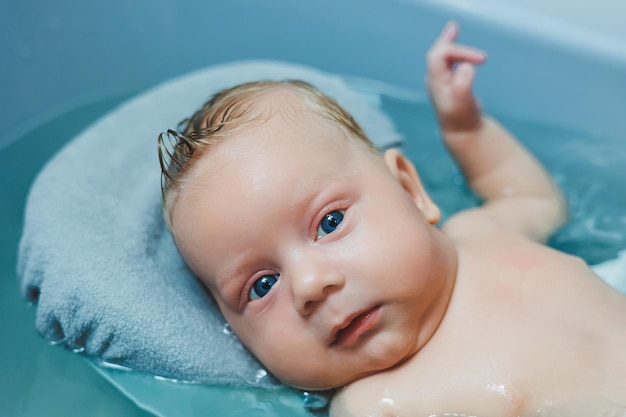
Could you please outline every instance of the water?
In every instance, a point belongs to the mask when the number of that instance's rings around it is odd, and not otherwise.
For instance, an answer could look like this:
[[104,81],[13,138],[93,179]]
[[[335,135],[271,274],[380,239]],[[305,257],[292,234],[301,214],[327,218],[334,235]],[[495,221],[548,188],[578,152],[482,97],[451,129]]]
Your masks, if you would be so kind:
[[152,415],[139,408],[95,372],[93,368],[78,355],[60,348],[51,346],[36,333],[34,325],[34,309],[29,307],[21,296],[15,271],[18,241],[21,233],[24,203],[29,186],[37,172],[57,149],[100,115],[114,107],[124,96],[87,105],[68,112],[53,120],[35,127],[17,141],[0,150],[0,309],[0,367],[3,376],[0,380],[0,417],[80,416],[91,415],[130,417],[145,417]]
[[[570,221],[559,230],[549,241],[549,245],[561,250],[581,257],[591,264],[614,258],[618,252],[626,247],[626,190],[623,185],[626,174],[626,149],[623,145],[623,138],[598,137],[587,133],[570,131],[559,127],[502,117],[495,114],[496,118],[518,137],[545,166],[562,190],[569,205]],[[434,113],[428,104],[388,98],[383,98],[383,109],[390,114],[407,139],[404,148],[405,153],[412,159],[433,199],[441,206],[443,219],[459,210],[477,205],[479,201],[470,191],[459,171],[441,143]]]
[[[46,160],[70,138],[125,98],[124,96],[93,103],[70,111],[31,130],[17,141],[0,151],[0,234],[0,269],[2,276],[0,291],[2,310],[0,325],[0,365],[5,377],[0,379],[0,417],[110,415],[125,417],[145,417],[153,414],[142,409],[109,384],[106,378],[113,370],[97,372],[79,355],[49,344],[36,334],[34,327],[34,308],[29,308],[20,295],[15,269],[17,246],[21,230],[23,207],[29,185]],[[621,183],[626,176],[626,152],[616,138],[601,138],[552,126],[540,125],[517,120],[501,119],[545,164],[564,190],[571,207],[571,221],[552,238],[550,245],[581,256],[592,263],[609,259],[626,246],[626,193]],[[129,372],[116,374],[123,381],[130,381],[128,387],[142,384],[143,393],[130,392],[134,400],[152,410],[154,414],[173,416],[184,410],[186,416],[211,415],[215,408],[226,410],[229,406],[246,415],[300,415],[306,402],[319,406],[318,399],[307,394],[298,399],[291,393],[265,393],[258,390],[240,390],[179,384]],[[439,140],[434,114],[427,103],[384,96],[381,104],[407,139],[404,150],[415,163],[429,191],[441,207],[444,218],[458,210],[476,205],[478,201],[471,193]],[[161,409],[151,404],[159,396],[163,404]],[[215,398],[224,404],[218,407],[207,398]],[[259,378],[266,377],[261,371]]]

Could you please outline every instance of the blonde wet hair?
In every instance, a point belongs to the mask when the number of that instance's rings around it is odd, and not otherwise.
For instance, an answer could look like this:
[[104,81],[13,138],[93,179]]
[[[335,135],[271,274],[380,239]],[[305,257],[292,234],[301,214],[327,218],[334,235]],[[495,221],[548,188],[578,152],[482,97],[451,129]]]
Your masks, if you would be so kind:
[[358,139],[374,152],[378,151],[352,116],[334,100],[307,83],[299,80],[288,80],[284,81],[261,81],[245,83],[216,93],[197,111],[190,117],[181,122],[176,130],[171,129],[158,136],[158,155],[162,173],[161,184],[164,217],[169,228],[173,231],[172,220],[172,212],[178,197],[184,188],[185,180],[189,177],[194,165],[211,146],[220,143],[224,138],[240,129],[244,128],[252,122],[260,120],[259,112],[254,112],[254,104],[265,95],[286,88],[300,98],[307,109],[313,114],[326,120],[343,132],[345,137]]

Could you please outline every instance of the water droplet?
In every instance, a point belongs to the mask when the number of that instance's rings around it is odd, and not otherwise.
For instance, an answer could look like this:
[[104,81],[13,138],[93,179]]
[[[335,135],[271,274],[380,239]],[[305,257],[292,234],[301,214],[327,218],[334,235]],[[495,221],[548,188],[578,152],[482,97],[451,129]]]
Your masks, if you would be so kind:
[[326,410],[326,412],[332,395],[329,390],[326,392],[304,392],[303,397],[305,408],[309,411],[317,414]]
[[97,363],[100,367],[121,371],[132,371],[132,369],[123,365],[105,361],[105,360],[97,358],[93,358],[92,360]]
[[257,383],[258,383],[264,378],[267,376],[267,371],[264,369],[259,369],[256,374],[255,381]]
[[61,337],[61,338],[53,340],[49,340],[49,343],[54,346],[61,345],[62,345],[65,343],[66,339],[65,337]]

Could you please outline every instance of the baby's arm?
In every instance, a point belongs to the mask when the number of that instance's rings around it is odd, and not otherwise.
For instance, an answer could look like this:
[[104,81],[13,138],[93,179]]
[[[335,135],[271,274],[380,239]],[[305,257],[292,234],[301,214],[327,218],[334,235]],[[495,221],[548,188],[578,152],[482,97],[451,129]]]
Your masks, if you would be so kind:
[[481,51],[454,43],[458,33],[458,25],[450,22],[427,54],[428,73],[427,85],[437,113],[444,142],[464,174],[470,186],[484,201],[481,212],[503,225],[538,241],[543,241],[566,220],[565,204],[560,192],[539,162],[508,132],[494,120],[483,114],[471,90],[475,72],[475,65],[483,63],[486,57]]

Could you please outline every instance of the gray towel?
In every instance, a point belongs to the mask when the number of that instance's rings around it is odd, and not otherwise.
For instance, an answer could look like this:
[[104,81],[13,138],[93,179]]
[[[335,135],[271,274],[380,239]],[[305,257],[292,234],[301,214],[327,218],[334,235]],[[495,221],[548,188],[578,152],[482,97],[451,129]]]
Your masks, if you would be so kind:
[[24,295],[37,304],[36,327],[45,338],[102,361],[169,378],[209,383],[271,387],[278,383],[270,377],[265,377],[261,366],[228,330],[222,317],[208,294],[185,266],[163,221],[161,210],[160,179],[156,140],[159,132],[176,127],[181,119],[192,114],[210,95],[223,88],[247,81],[263,79],[301,79],[309,82],[336,99],[354,116],[374,142],[382,147],[400,140],[392,124],[373,103],[372,99],[350,89],[342,78],[298,65],[265,61],[246,61],[222,65],[198,71],[165,83],[127,102],[102,118],[72,141],[47,164],[33,184],[26,207],[24,231],[20,246],[18,268]]

